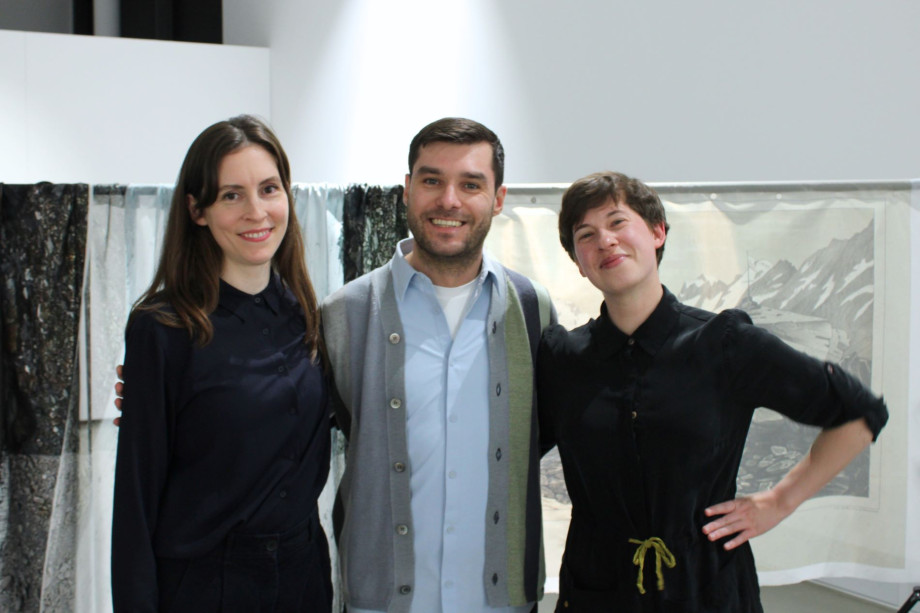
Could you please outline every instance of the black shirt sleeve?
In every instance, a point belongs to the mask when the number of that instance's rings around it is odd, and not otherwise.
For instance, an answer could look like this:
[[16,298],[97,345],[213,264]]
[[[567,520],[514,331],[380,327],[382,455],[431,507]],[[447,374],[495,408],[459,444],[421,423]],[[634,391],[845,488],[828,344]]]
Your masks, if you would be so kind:
[[159,500],[165,486],[168,469],[169,430],[168,426],[171,389],[169,382],[176,381],[181,363],[182,348],[175,346],[177,340],[181,345],[183,330],[171,330],[156,321],[151,313],[140,313],[135,316],[127,333],[124,372],[127,393],[118,438],[112,536],[112,585],[115,611],[157,611],[156,565],[153,544]]

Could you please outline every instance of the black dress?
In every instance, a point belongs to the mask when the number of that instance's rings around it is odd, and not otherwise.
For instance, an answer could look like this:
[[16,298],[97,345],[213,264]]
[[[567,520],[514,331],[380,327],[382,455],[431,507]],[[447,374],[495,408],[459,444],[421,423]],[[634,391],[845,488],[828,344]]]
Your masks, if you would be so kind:
[[[561,571],[558,611],[762,612],[754,562],[749,543],[726,553],[721,542],[712,543],[702,534],[705,507],[735,498],[737,473],[753,411],[766,406],[802,423],[829,428],[863,416],[875,436],[888,418],[884,403],[843,370],[800,353],[753,324],[745,313],[733,309],[717,315],[682,305],[666,288],[661,302],[646,322],[629,338],[612,324],[603,305],[600,317],[570,332],[558,326],[544,332],[537,373],[541,435],[545,447],[557,443],[573,510]],[[634,559],[644,563],[641,591]],[[660,559],[663,589],[659,592],[656,565]]]

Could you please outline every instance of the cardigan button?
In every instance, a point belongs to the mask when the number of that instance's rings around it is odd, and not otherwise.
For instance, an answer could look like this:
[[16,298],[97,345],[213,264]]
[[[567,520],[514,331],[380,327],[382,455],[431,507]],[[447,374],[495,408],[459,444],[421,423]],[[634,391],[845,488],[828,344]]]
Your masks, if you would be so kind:
[[395,409],[399,409],[401,406],[401,400],[398,398],[392,398],[389,403],[391,408]]
[[400,340],[400,335],[397,333],[391,333],[388,338],[389,342],[392,344],[398,344]]
[[401,462],[398,462],[394,463],[393,467],[395,471],[401,473],[405,471],[405,464]]
[[403,536],[408,534],[409,530],[408,526],[403,524],[401,524],[396,526],[396,530],[397,534]]
[[407,585],[403,585],[399,587],[399,593],[402,595],[408,595],[411,591],[411,586]]

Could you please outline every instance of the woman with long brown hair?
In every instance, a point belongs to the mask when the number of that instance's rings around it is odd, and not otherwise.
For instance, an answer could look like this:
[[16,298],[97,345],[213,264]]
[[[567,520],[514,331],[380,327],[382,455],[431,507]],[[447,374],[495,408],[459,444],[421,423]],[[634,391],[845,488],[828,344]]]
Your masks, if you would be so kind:
[[300,230],[293,209],[289,163],[281,144],[267,125],[252,116],[240,116],[211,125],[196,138],[186,155],[172,200],[161,259],[152,284],[134,306],[127,325],[124,376],[127,390],[118,442],[112,546],[112,576],[114,611],[329,611],[331,606],[329,555],[315,505],[328,473],[329,417],[316,298],[305,265]]

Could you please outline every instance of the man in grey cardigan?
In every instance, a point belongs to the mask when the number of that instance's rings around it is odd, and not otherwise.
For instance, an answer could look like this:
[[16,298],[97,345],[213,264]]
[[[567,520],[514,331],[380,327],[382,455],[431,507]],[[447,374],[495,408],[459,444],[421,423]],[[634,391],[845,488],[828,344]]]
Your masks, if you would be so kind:
[[539,478],[539,448],[534,407],[533,366],[540,331],[556,318],[545,289],[507,269],[482,251],[492,218],[501,211],[506,192],[503,182],[504,153],[498,137],[486,127],[469,119],[445,118],[424,127],[411,142],[404,196],[412,238],[400,242],[392,261],[334,292],[323,304],[324,336],[335,380],[337,421],[348,438],[346,471],[338,494],[343,512],[339,541],[346,604],[350,613],[399,612],[426,613],[525,613],[542,597],[544,579]]

